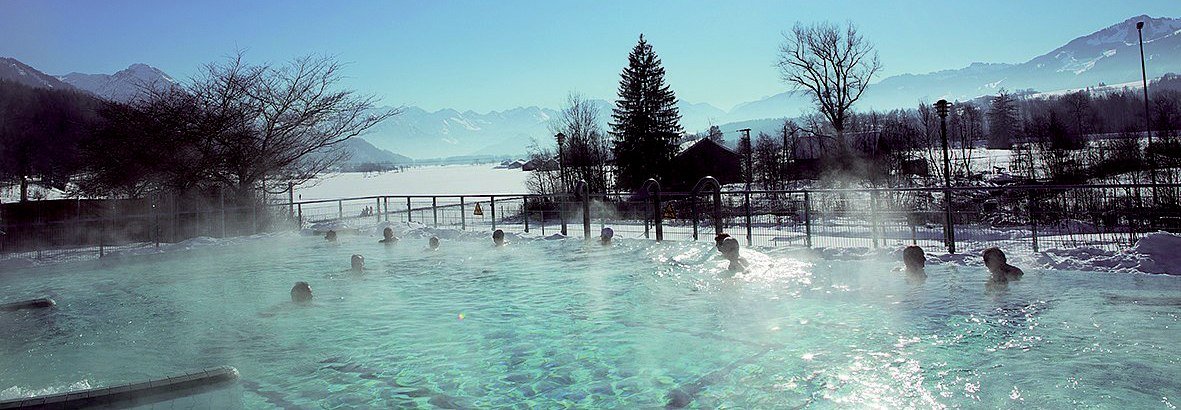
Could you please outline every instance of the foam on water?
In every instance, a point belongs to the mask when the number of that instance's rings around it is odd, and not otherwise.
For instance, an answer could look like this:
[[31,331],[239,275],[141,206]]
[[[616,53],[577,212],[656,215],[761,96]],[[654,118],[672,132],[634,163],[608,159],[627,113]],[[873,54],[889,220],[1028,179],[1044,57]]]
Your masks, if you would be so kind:
[[[891,260],[834,260],[743,250],[750,269],[732,274],[709,242],[618,240],[610,248],[575,240],[541,240],[508,234],[509,246],[494,249],[488,234],[396,226],[401,242],[389,247],[377,243],[379,227],[342,235],[334,246],[313,235],[275,235],[214,247],[197,240],[188,252],[15,271],[0,276],[0,293],[18,298],[50,295],[59,302],[57,309],[0,314],[0,386],[14,386],[2,394],[25,396],[78,382],[106,386],[196,368],[230,365],[241,371],[240,407],[495,407],[522,403],[547,407],[644,407],[679,406],[773,408],[819,405],[823,407],[981,407],[1154,406],[1177,400],[1179,361],[1172,352],[1181,313],[1181,279],[1172,277],[1029,270],[1026,278],[1001,292],[985,293],[986,273],[980,267],[943,264],[929,267],[925,284],[906,284]],[[311,306],[292,305],[287,292],[295,281],[309,281],[316,296]],[[350,254],[365,254],[368,271],[360,276],[347,272]],[[444,239],[439,251],[425,251],[430,235]]]

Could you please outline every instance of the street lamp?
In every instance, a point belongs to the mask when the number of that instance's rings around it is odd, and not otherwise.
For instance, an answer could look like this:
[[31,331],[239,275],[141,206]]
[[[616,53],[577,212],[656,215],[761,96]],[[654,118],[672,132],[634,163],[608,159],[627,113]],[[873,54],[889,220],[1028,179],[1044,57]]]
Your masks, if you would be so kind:
[[[1141,57],[1143,89],[1145,113],[1147,141],[1146,155],[1151,155],[1149,149],[1152,145],[1151,124],[1148,94],[1148,85],[1146,77],[1146,66],[1145,62],[1143,38],[1142,31],[1145,22],[1137,22],[1136,28],[1138,32],[1139,44]],[[1155,161],[1148,161],[1150,169],[1150,179],[1155,188],[1156,182]]]
[[564,193],[566,190],[565,175],[564,171],[563,152],[563,145],[565,141],[566,137],[564,133],[558,132],[555,136],[557,142],[559,169],[560,181],[561,185],[561,189]]
[[750,139],[750,133],[751,129],[747,128],[738,130],[736,131],[743,133],[741,141],[746,157],[746,173],[745,177],[746,181],[746,190],[750,191],[752,182],[753,172],[752,147]]
[[937,113],[941,121],[941,134],[943,154],[944,170],[945,202],[945,237],[947,241],[947,245],[950,253],[955,254],[955,244],[953,223],[951,211],[950,171],[949,148],[946,126],[946,118],[950,111],[951,105],[947,100],[941,99],[934,104]]

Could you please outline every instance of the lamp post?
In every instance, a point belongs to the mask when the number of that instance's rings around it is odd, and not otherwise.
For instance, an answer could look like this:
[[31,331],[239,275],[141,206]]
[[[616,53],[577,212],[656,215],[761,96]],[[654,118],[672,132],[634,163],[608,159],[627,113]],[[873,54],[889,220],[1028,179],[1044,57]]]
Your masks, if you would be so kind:
[[934,104],[937,113],[940,118],[944,169],[945,203],[945,236],[949,253],[955,254],[955,245],[953,221],[951,212],[952,202],[951,204],[949,146],[947,137],[946,122],[946,118],[950,110],[952,104],[942,98]]
[[559,168],[559,174],[561,187],[558,199],[562,197],[558,210],[561,227],[560,231],[563,236],[567,235],[567,226],[564,213],[564,206],[560,205],[564,202],[564,196],[567,191],[566,187],[563,157],[563,147],[566,136],[560,132],[555,135],[557,143]]
[[747,128],[738,130],[736,131],[743,133],[741,141],[742,146],[745,151],[746,171],[745,180],[746,178],[746,190],[750,190],[751,188],[753,173],[752,146],[750,138],[750,133],[751,129]]
[[[1136,26],[1138,33],[1142,67],[1142,72],[1143,90],[1145,113],[1147,142],[1146,155],[1151,156],[1149,149],[1152,145],[1151,124],[1148,94],[1148,85],[1146,77],[1146,68],[1142,30],[1145,22],[1137,22]],[[1154,201],[1155,199],[1155,188],[1156,182],[1155,161],[1150,160],[1148,165],[1150,169],[1150,180],[1154,187]]]
[[559,172],[561,188],[562,193],[567,191],[566,187],[564,167],[563,154],[563,147],[566,137],[563,133],[559,132],[555,137],[557,142],[558,158]]
[[744,207],[745,215],[746,237],[747,247],[752,246],[753,242],[751,220],[752,220],[750,198],[750,194],[753,176],[752,144],[750,138],[750,128],[737,130],[743,134],[741,141],[745,150],[746,160],[746,191],[744,194]]

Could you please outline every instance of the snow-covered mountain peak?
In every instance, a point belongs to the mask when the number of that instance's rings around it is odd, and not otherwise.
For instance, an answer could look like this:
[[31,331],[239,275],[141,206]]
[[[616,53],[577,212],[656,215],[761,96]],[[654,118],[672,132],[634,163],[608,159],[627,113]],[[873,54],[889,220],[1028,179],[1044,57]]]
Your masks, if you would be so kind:
[[124,102],[132,100],[143,93],[147,89],[158,89],[171,86],[177,83],[174,79],[159,69],[143,63],[136,63],[111,75],[105,74],[85,74],[76,72],[57,77],[63,81],[77,88],[88,91],[103,98],[111,100]]
[[1139,39],[1136,27],[1137,22],[1144,22],[1143,34],[1145,43],[1165,37],[1175,35],[1181,30],[1181,19],[1173,18],[1155,18],[1145,15],[1130,18],[1120,23],[1108,27],[1084,37],[1077,38],[1073,43],[1080,42],[1090,46],[1114,46],[1138,44]]

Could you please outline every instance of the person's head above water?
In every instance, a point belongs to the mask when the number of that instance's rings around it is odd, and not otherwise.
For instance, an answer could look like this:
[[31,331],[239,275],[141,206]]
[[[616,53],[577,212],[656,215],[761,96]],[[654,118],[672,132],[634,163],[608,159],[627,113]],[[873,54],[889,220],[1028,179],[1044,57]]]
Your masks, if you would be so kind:
[[601,231],[600,240],[603,245],[607,245],[610,244],[614,234],[613,229],[609,227],[604,227]]
[[726,236],[718,246],[718,250],[728,259],[734,260],[739,257],[740,246],[738,240],[732,237]]
[[982,252],[982,256],[985,266],[991,271],[996,271],[1003,268],[1007,263],[1007,258],[1003,251],[996,247],[993,247],[986,249]]
[[925,255],[921,247],[913,245],[906,247],[903,251],[903,261],[907,271],[910,272],[918,272],[923,270],[925,266]]
[[328,230],[325,235],[324,239],[328,241],[332,241],[333,242],[337,240],[337,233],[333,230]]
[[439,247],[439,238],[434,236],[429,239],[429,249],[433,250],[437,250]]
[[721,251],[721,247],[724,240],[731,237],[729,234],[725,233],[720,233],[715,236],[715,247],[720,251]]
[[497,229],[493,232],[492,237],[495,245],[500,246],[504,245],[504,233],[502,229]]
[[357,272],[364,270],[364,256],[357,254],[353,254],[351,257],[351,270]]
[[394,234],[392,228],[388,227],[385,227],[383,231],[383,235],[384,239],[389,240],[393,239],[394,238]]
[[291,297],[293,302],[301,303],[310,301],[312,298],[312,291],[309,284],[306,282],[301,281],[295,283],[294,287],[291,290]]

